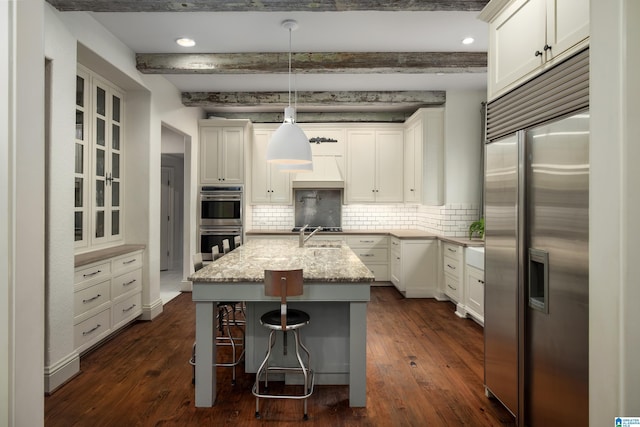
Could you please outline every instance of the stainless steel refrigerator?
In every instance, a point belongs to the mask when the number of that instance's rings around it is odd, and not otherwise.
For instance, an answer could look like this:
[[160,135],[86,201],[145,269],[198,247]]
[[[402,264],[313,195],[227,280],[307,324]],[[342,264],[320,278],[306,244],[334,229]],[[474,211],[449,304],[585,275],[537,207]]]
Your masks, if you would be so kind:
[[588,426],[588,271],[589,147],[589,111],[581,111],[506,136],[486,144],[485,162],[485,383],[487,394],[495,396],[515,415],[519,426]]

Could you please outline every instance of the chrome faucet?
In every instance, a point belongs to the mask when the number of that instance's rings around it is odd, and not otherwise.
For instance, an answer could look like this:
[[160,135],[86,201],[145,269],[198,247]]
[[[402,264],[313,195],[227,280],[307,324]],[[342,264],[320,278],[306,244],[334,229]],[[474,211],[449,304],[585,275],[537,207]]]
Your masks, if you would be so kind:
[[300,229],[299,234],[299,247],[303,247],[307,240],[308,240],[315,234],[320,231],[322,231],[322,227],[320,226],[319,226],[312,232],[307,236],[305,238],[304,233],[304,232],[308,226],[308,224],[306,224]]

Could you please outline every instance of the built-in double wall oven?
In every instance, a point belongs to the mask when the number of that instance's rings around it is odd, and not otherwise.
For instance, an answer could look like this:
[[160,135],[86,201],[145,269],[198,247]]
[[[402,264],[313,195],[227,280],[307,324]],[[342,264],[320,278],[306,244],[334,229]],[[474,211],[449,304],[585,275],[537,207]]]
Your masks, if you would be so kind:
[[234,238],[239,235],[242,240],[243,213],[242,209],[243,199],[243,186],[202,186],[199,197],[199,238],[200,250],[204,260],[212,260],[211,250],[213,246],[218,246],[221,253],[223,240],[228,239],[233,250],[234,246]]

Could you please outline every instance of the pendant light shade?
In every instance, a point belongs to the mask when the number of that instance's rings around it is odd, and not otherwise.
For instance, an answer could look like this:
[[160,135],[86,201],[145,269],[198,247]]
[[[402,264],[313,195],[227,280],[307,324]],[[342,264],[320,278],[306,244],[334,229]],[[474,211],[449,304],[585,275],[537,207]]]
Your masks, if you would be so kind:
[[274,133],[267,147],[267,161],[273,163],[288,165],[295,164],[311,164],[312,160],[312,154],[310,144],[307,137],[302,130],[296,125],[294,121],[288,121],[285,114],[285,120]]
[[302,130],[296,124],[296,119],[295,108],[291,106],[291,32],[299,26],[295,20],[284,20],[281,25],[289,31],[289,93],[289,105],[285,109],[283,123],[274,133],[267,147],[267,151],[266,158],[267,162],[285,165],[303,165],[312,163],[312,154],[309,140]]

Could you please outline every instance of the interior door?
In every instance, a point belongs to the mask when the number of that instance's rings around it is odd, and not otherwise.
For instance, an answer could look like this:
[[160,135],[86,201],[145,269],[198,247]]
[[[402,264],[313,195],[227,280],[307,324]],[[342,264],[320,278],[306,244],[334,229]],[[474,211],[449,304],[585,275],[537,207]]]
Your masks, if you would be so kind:
[[160,227],[160,271],[171,269],[171,248],[173,224],[173,168],[165,167],[161,167],[161,204]]

